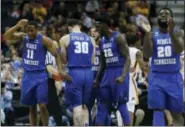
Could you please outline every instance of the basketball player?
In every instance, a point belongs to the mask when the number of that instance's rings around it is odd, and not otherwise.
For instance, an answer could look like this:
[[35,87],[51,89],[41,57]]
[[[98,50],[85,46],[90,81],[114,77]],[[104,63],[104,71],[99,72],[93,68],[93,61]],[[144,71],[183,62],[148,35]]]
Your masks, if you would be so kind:
[[70,32],[71,33],[64,36],[60,39],[60,45],[62,49],[63,58],[64,62],[68,63],[69,75],[72,76],[72,82],[66,82],[65,97],[66,101],[65,101],[68,106],[69,107],[70,107],[73,113],[73,117],[74,125],[76,126],[89,125],[89,120],[87,107],[86,106],[88,105],[91,91],[93,82],[93,73],[91,69],[92,68],[92,64],[94,60],[95,47],[95,43],[94,39],[89,36],[81,31],[81,24],[78,20],[74,19],[70,19],[68,22],[68,28]]
[[[133,24],[127,24],[127,31],[126,36],[127,42],[129,46],[129,52],[131,61],[130,68],[130,75],[129,92],[129,100],[127,104],[128,109],[130,113],[131,121],[131,125],[133,125],[133,121],[135,109],[135,107],[138,103],[139,104],[138,94],[138,90],[136,81],[137,75],[137,71],[140,70],[145,71],[145,64],[143,60],[143,56],[141,51],[140,50],[136,48],[136,43],[141,40],[140,39],[139,36],[137,32],[138,32],[137,26]],[[138,117],[140,117],[139,115]]]
[[[47,50],[51,52],[56,58],[58,67],[59,67],[59,71],[62,76],[67,79],[71,79],[70,78],[63,70],[62,72],[61,60],[59,54],[55,51],[57,51],[51,40],[49,38],[38,33],[37,27],[37,23],[33,21],[28,22],[28,20],[24,19],[22,19],[14,26],[6,31],[4,35],[5,39],[10,40],[18,40],[23,41],[24,44],[23,49],[23,64],[24,72],[22,77],[21,94],[21,103],[29,106],[29,117],[30,123],[33,127],[37,125],[37,111],[36,107],[38,103],[40,110],[40,114],[43,126],[47,126],[48,124],[48,112],[46,107],[48,91],[48,87],[47,83],[48,79],[48,75],[46,70],[45,59],[46,54]],[[26,33],[18,32],[16,31],[22,27],[25,27],[26,31]]]
[[[100,47],[101,52],[100,57],[100,68],[94,83],[96,85],[101,81],[99,88],[98,105],[98,112],[96,118],[96,125],[101,126],[105,125],[105,122],[107,117],[110,113],[109,111],[112,109],[116,111],[119,110],[121,114],[121,116],[123,120],[124,125],[130,125],[130,118],[126,103],[128,101],[129,81],[129,73],[130,63],[129,48],[128,48],[126,40],[124,36],[117,32],[116,32],[109,28],[111,23],[110,19],[107,17],[103,17],[100,24],[96,26],[96,30],[99,32],[101,36]],[[101,78],[102,76],[103,76],[102,81]]]
[[153,125],[155,126],[159,125],[160,126],[165,126],[164,115],[164,110],[167,109],[172,113],[174,125],[178,124],[182,126],[184,121],[181,114],[184,112],[183,95],[183,81],[182,76],[180,73],[180,55],[184,48],[184,42],[181,34],[179,34],[179,31],[174,32],[174,27],[175,25],[173,19],[173,15],[172,11],[168,8],[162,8],[159,12],[158,16],[158,20],[159,30],[152,34],[148,28],[151,28],[148,22],[143,22],[141,19],[141,26],[146,33],[145,34],[143,51],[146,58],[152,57],[151,66],[151,71],[149,75],[148,98],[148,107],[153,110]]

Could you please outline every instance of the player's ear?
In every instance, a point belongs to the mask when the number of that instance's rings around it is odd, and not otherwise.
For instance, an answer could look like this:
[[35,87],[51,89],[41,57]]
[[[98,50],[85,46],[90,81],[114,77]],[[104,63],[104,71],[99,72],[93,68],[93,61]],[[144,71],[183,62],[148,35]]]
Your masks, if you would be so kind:
[[68,27],[68,31],[71,32],[72,30],[72,29],[69,25]]

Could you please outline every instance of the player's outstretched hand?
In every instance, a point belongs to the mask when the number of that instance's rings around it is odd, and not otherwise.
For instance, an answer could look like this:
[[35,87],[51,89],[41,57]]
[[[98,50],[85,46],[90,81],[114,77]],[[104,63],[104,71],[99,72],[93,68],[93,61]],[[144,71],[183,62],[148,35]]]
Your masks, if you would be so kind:
[[118,84],[122,84],[124,80],[125,79],[121,76],[119,76],[116,80],[117,85]]
[[67,73],[63,71],[61,72],[60,73],[61,77],[63,77],[63,79],[68,81],[72,81],[72,77],[67,74]]
[[99,81],[95,80],[93,82],[93,86],[95,89],[98,85],[98,82]]
[[21,19],[17,24],[17,26],[22,27],[24,27],[28,22],[28,20],[26,19]]
[[149,22],[148,19],[145,19],[145,20],[141,18],[139,22],[140,22],[140,27],[147,33],[151,31],[151,27]]

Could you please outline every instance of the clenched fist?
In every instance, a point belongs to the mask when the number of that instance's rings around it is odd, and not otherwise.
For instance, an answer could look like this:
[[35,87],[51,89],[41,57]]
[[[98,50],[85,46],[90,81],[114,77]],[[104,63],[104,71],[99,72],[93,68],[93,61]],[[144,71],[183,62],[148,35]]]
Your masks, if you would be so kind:
[[28,22],[28,20],[27,19],[24,19],[20,20],[17,24],[17,26],[22,27],[24,27]]

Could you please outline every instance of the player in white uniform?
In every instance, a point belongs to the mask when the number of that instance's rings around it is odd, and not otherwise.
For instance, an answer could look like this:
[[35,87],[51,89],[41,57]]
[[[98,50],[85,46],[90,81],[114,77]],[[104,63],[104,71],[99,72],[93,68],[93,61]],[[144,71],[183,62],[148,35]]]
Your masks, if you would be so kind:
[[127,26],[127,30],[126,37],[129,47],[130,59],[131,59],[130,70],[130,76],[129,93],[129,100],[127,104],[128,110],[129,110],[132,122],[131,126],[133,123],[133,118],[135,110],[135,107],[138,103],[139,105],[138,90],[136,80],[137,76],[137,72],[138,72],[145,69],[145,64],[143,60],[143,56],[141,51],[140,50],[136,48],[137,43],[140,41],[139,37],[137,33],[138,30],[136,26],[132,24],[128,24]]

